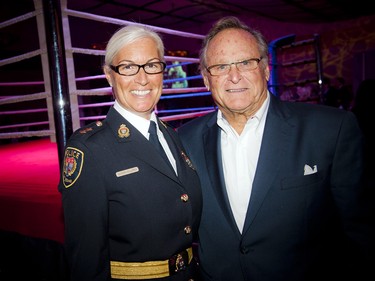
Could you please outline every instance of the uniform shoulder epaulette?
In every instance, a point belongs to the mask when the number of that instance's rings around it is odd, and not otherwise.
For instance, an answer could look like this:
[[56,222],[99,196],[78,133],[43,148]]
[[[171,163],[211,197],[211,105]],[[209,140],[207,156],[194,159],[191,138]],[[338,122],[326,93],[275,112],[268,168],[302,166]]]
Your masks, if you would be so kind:
[[65,188],[69,188],[73,186],[80,176],[82,169],[84,165],[85,155],[84,150],[80,149],[79,142],[84,142],[88,138],[98,132],[103,128],[103,124],[101,121],[97,121],[82,127],[74,132],[70,139],[68,144],[65,150],[64,157],[62,173],[62,178],[63,184]]
[[96,133],[101,130],[103,126],[103,122],[99,121],[95,121],[97,122],[93,122],[87,125],[82,127],[75,131],[72,137],[73,138],[86,138]]

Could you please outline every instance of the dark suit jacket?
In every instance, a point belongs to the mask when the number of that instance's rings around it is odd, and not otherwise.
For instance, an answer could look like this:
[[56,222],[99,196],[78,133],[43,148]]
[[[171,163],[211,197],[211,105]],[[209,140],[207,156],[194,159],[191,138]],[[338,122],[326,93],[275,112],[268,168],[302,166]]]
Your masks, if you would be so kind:
[[[355,263],[365,267],[361,260],[370,253],[374,255],[374,232],[367,209],[362,213],[363,202],[361,181],[362,167],[362,136],[352,113],[328,107],[303,103],[293,103],[281,102],[272,95],[264,131],[259,158],[243,233],[239,232],[230,208],[223,177],[220,147],[220,131],[217,125],[217,112],[211,113],[187,123],[178,129],[182,142],[197,169],[201,181],[203,196],[203,209],[199,233],[199,258],[204,280],[212,280],[239,281],[320,280],[324,277],[331,277],[338,280],[350,272],[358,273],[353,268]],[[306,164],[313,168],[316,164],[317,173],[304,176],[304,168]]]
[[[68,259],[72,272],[72,280],[110,280],[110,261],[137,262],[164,260],[191,246],[196,239],[201,210],[201,190],[197,174],[185,156],[180,153],[184,151],[175,131],[169,127],[165,128],[159,121],[159,126],[166,138],[177,162],[178,176],[163,160],[151,143],[134,127],[115,110],[111,108],[104,122],[93,123],[76,131],[67,143],[66,154],[64,161],[61,180],[59,186],[62,196],[65,220],[65,241]],[[186,203],[180,197],[186,193],[190,198]],[[174,276],[172,280],[187,280],[187,278]],[[119,130],[121,125],[126,125],[127,129]],[[188,232],[187,226],[191,226],[191,233]]]

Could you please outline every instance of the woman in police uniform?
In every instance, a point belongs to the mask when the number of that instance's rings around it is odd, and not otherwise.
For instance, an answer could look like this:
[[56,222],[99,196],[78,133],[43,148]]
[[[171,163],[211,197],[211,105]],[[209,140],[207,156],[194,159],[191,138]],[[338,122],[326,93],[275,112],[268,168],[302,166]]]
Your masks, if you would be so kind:
[[[61,170],[59,190],[62,194],[65,224],[65,242],[67,258],[69,263],[71,281],[128,279],[129,280],[195,280],[196,264],[192,251],[193,242],[197,240],[196,236],[202,207],[202,202],[199,179],[174,130],[158,118],[155,114],[154,109],[162,93],[164,62],[164,46],[158,34],[144,27],[138,26],[126,26],[116,32],[108,42],[105,59],[104,72],[114,94],[115,102],[109,111],[105,120],[93,123],[74,132],[67,144]],[[148,129],[152,120],[157,124],[158,138],[169,160],[165,161],[149,140]]]

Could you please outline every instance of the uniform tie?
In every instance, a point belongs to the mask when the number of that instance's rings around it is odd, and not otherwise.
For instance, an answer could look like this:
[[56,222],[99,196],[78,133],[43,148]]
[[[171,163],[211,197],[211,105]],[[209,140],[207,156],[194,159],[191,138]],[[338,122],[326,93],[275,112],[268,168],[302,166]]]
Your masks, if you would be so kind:
[[149,140],[155,147],[158,151],[159,153],[169,166],[171,166],[171,164],[162,146],[159,141],[157,133],[157,129],[156,124],[154,121],[150,121],[149,134],[150,134],[149,139]]

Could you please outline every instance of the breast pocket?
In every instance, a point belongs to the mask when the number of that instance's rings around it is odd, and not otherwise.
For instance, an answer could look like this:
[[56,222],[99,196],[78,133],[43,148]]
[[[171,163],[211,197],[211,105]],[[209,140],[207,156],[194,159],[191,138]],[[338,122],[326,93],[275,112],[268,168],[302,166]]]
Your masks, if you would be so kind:
[[311,187],[315,185],[322,185],[327,175],[325,171],[323,170],[313,174],[301,176],[292,177],[288,177],[281,180],[281,189],[283,190],[287,190],[289,189]]

